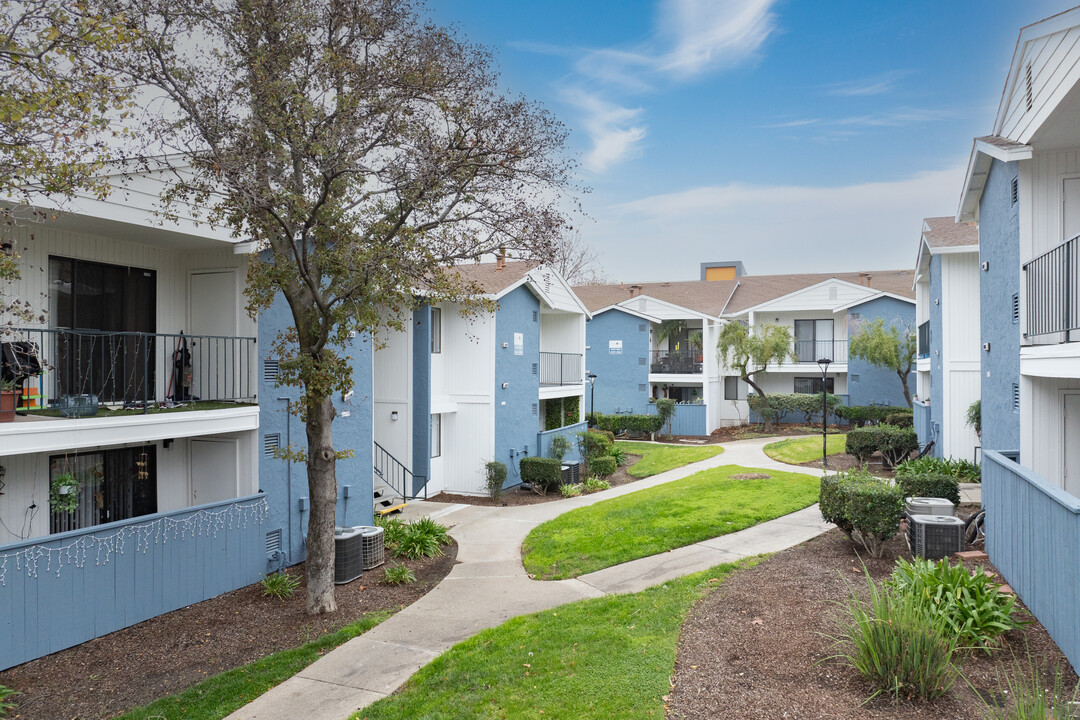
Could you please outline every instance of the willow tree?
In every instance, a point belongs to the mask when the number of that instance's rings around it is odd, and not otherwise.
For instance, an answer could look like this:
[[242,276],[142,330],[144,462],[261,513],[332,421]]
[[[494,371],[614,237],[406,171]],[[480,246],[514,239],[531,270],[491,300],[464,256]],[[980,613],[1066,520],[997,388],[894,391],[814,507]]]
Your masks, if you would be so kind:
[[891,370],[897,374],[901,383],[904,397],[909,407],[913,407],[908,379],[916,364],[917,340],[914,330],[908,326],[901,328],[894,323],[886,325],[884,319],[879,318],[871,322],[861,324],[850,342],[849,354],[853,357],[861,358],[870,364]]
[[115,0],[127,16],[137,21],[138,50],[117,68],[156,98],[140,135],[183,157],[188,168],[174,173],[165,198],[208,209],[207,220],[231,228],[237,237],[256,242],[247,277],[248,311],[256,315],[280,295],[290,307],[292,325],[278,336],[274,351],[280,358],[280,382],[301,388],[295,408],[306,425],[306,446],[295,451],[306,463],[311,504],[306,563],[307,612],[334,612],[333,576],[336,461],[350,451],[333,445],[334,398],[351,389],[347,339],[357,331],[377,334],[388,326],[399,328],[421,294],[427,302],[454,300],[476,308],[476,291],[451,266],[504,249],[515,257],[546,260],[564,230],[574,164],[564,156],[565,129],[537,104],[500,93],[489,52],[426,20],[417,5],[393,0]]
[[756,399],[750,403],[751,409],[757,410],[764,420],[766,427],[770,427],[775,414],[766,400],[766,394],[755,379],[756,375],[765,371],[770,364],[782,362],[793,356],[791,331],[788,327],[770,323],[759,325],[752,330],[740,322],[727,322],[718,335],[717,352],[718,360],[728,368],[736,371],[740,379],[756,391]]

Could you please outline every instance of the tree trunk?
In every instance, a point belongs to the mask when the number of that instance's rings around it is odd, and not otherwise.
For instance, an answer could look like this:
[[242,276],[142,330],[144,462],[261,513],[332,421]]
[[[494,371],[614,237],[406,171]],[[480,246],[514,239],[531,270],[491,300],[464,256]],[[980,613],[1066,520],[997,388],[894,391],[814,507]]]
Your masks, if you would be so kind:
[[331,398],[309,400],[307,407],[306,429],[308,445],[307,463],[310,509],[307,537],[307,557],[305,567],[307,613],[312,615],[336,612],[333,582],[335,557],[334,534],[337,492],[336,473],[336,457],[333,449],[331,424],[335,414]]
[[908,380],[909,369],[908,373],[901,372],[897,371],[901,381],[905,400],[909,408],[913,408],[913,401],[909,389]]
[[[745,374],[741,376],[743,381],[753,389],[762,400],[766,399],[766,395],[756,383],[751,379],[750,374]],[[765,413],[761,413],[765,431],[771,431],[773,426],[771,417]]]

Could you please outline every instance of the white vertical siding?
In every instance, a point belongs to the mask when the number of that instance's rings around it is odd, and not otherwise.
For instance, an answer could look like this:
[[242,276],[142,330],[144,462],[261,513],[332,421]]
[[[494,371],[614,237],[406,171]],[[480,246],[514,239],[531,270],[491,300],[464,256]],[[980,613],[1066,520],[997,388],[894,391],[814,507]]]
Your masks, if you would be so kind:
[[[782,297],[759,308],[757,312],[766,317],[775,312],[799,311],[809,308],[818,308],[830,311],[834,308],[843,306],[878,293],[872,288],[867,288],[840,281],[826,283],[786,296]],[[831,292],[832,287],[836,289],[835,297]]]
[[[401,461],[410,464],[412,445],[411,427],[412,367],[412,343],[413,323],[407,320],[402,331],[388,330],[380,335],[379,340],[383,345],[374,352],[373,365],[373,439]],[[392,420],[392,414],[395,410],[398,414],[398,420]]]
[[540,312],[540,352],[576,353],[582,354],[584,350],[581,329],[584,324],[584,315],[559,312]]
[[1063,407],[1065,390],[1080,390],[1080,379],[1030,377],[1021,375],[1021,459],[1023,464],[1055,486],[1064,489],[1064,424]]
[[485,492],[484,483],[484,464],[492,460],[499,460],[508,464],[508,458],[493,458],[494,436],[493,409],[488,402],[462,402],[457,405],[457,412],[443,414],[443,456],[442,471],[437,476],[434,471],[429,493],[445,490],[452,493],[473,494]]
[[[1032,41],[1025,46],[1014,85],[1007,101],[1007,110],[1003,113],[998,134],[1026,143],[1053,106],[1073,86],[1070,80],[1076,76],[1080,55],[1080,28],[1073,27]],[[1032,109],[1028,109],[1027,79],[1030,66]]]

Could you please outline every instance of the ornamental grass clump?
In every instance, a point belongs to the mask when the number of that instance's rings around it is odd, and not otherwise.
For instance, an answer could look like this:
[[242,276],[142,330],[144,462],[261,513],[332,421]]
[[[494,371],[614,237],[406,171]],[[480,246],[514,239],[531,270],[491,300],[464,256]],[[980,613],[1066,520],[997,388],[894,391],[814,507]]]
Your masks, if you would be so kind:
[[290,575],[283,571],[279,571],[265,576],[261,582],[263,589],[262,596],[284,600],[292,596],[300,584],[300,579]]
[[1042,668],[1038,667],[1029,654],[1026,666],[1014,657],[1010,668],[1006,671],[999,673],[998,686],[1000,694],[1007,698],[1005,704],[990,703],[980,695],[987,720],[1074,720],[1077,703],[1080,703],[1080,684],[1068,689],[1060,668],[1055,668],[1052,686],[1047,687],[1044,682]]
[[383,582],[392,585],[396,585],[409,584],[416,581],[415,575],[411,569],[406,566],[399,564],[395,564],[385,568]]
[[948,632],[956,637],[961,646],[976,647],[988,652],[999,640],[1002,634],[1027,624],[1016,619],[1015,596],[1000,593],[999,584],[980,567],[970,571],[961,564],[953,565],[946,559],[935,562],[919,558],[910,563],[901,557],[887,585],[896,592],[908,595],[932,614],[943,621]]
[[947,692],[959,676],[953,660],[958,645],[956,637],[948,632],[943,618],[932,613],[911,595],[888,588],[879,588],[867,572],[869,600],[865,602],[851,589],[844,618],[839,621],[838,635],[832,637],[839,652],[831,657],[853,668],[869,681],[874,689],[867,701],[883,694],[891,695],[894,701],[915,699],[934,700]]

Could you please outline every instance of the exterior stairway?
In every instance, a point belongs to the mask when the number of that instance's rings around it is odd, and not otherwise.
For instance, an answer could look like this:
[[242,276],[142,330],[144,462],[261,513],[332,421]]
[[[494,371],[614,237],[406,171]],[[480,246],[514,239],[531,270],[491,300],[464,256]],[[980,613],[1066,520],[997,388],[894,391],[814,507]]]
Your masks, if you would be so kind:
[[376,442],[374,446],[373,479],[374,512],[380,515],[385,515],[399,511],[407,506],[407,501],[418,497],[421,491],[426,498],[426,480],[418,490],[416,481],[419,477]]

